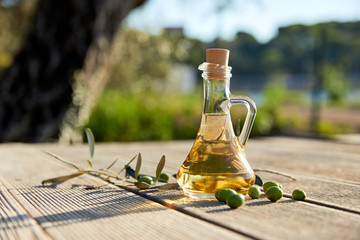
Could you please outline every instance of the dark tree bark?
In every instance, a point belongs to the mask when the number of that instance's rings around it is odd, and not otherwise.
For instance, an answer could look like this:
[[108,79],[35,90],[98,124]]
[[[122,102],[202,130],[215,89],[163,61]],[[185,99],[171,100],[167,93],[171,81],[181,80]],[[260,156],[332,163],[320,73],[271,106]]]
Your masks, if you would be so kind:
[[[96,88],[102,88],[105,80],[94,77],[97,67],[102,65],[106,59],[105,53],[109,53],[112,41],[118,29],[120,23],[132,9],[142,4],[146,0],[73,0],[53,1],[41,0],[39,4],[34,19],[33,27],[23,48],[16,57],[13,64],[3,76],[0,82],[0,142],[13,141],[36,142],[54,140],[59,137],[61,125],[70,106],[74,107],[72,118],[77,118],[76,114],[80,112],[82,104],[72,104],[74,99],[73,88],[76,84],[74,78],[74,72],[87,66],[87,69],[83,74],[87,79],[82,80],[85,88],[95,83]],[[96,81],[103,82],[96,85]],[[107,77],[103,73],[102,78]]]

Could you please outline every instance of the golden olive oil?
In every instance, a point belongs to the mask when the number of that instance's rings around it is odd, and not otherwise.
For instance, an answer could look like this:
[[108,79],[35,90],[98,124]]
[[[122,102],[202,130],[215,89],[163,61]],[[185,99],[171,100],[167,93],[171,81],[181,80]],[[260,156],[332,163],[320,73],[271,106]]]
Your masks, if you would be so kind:
[[198,135],[191,150],[186,159],[180,168],[177,174],[177,179],[179,184],[183,189],[186,195],[197,198],[214,198],[215,191],[226,188],[230,188],[240,193],[246,194],[249,188],[254,184],[255,176],[253,171],[246,160],[244,151],[241,148],[238,139],[233,133],[231,121],[229,114],[204,114],[202,120]]

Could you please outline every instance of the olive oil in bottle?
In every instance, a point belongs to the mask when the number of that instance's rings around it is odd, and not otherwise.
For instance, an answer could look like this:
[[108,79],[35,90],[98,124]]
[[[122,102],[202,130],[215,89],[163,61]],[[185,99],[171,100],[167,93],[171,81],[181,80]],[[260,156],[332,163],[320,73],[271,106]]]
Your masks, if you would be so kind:
[[[194,198],[215,198],[214,194],[218,190],[226,188],[230,188],[240,193],[247,193],[248,189],[254,184],[255,176],[253,171],[246,159],[244,150],[256,115],[256,107],[254,102],[250,98],[243,96],[235,96],[231,94],[229,89],[231,73],[231,67],[227,66],[228,61],[229,51],[225,49],[208,49],[206,53],[206,62],[200,65],[199,69],[203,71],[202,76],[204,80],[204,107],[201,124],[195,141],[186,159],[180,168],[177,174],[177,181],[182,188],[185,194]],[[231,121],[230,112],[231,106],[237,104],[244,104],[248,110],[242,131],[239,136],[235,135]]]
[[[182,165],[177,174],[178,183],[183,189],[186,195],[197,198],[214,198],[214,193],[218,190],[226,188],[230,188],[240,193],[246,194],[248,190],[254,183],[255,177],[251,168],[245,158],[245,155],[240,146],[238,139],[233,133],[229,114],[203,114],[202,124],[197,137],[193,146],[185,161]],[[231,127],[231,131],[227,131],[227,127]]]

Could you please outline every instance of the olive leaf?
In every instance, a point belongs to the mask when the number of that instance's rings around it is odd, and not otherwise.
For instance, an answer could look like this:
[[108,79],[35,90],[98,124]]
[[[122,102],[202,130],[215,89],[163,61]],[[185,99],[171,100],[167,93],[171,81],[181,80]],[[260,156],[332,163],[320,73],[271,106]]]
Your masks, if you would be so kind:
[[64,163],[69,165],[77,169],[78,170],[83,170],[74,164],[70,162],[55,154],[48,151],[45,151],[43,152],[63,162]]
[[137,179],[140,171],[142,160],[141,153],[139,153],[138,156],[136,165],[135,169],[134,178]]
[[91,160],[87,160],[88,164],[90,169],[93,169],[92,164],[92,160],[90,159]]
[[123,170],[124,170],[134,161],[137,156],[136,154],[124,167],[124,168],[121,169],[118,173],[119,176],[120,174]]
[[135,171],[129,166],[128,166],[124,169],[126,169],[126,175],[128,179],[130,176],[134,178],[135,178]]
[[261,178],[257,175],[255,175],[255,184],[259,186],[262,186],[263,184],[263,182]]
[[77,177],[85,173],[86,173],[86,171],[80,170],[81,171],[72,174],[58,177],[50,179],[49,179],[42,181],[42,185],[49,183],[63,182],[69,180],[69,179]]
[[158,180],[163,169],[166,161],[166,159],[165,155],[163,155],[157,166],[155,177],[155,182],[158,182]]
[[[106,169],[110,169],[117,161],[119,159],[115,159]],[[118,175],[118,174],[117,173],[117,175]]]
[[90,128],[86,128],[85,130],[87,139],[89,145],[90,153],[90,160],[88,160],[88,162],[91,170],[93,168],[92,165],[93,158],[94,154],[95,142],[94,136]]
[[136,182],[134,183],[137,188],[144,189],[149,189],[150,187],[150,185],[146,183],[142,182]]

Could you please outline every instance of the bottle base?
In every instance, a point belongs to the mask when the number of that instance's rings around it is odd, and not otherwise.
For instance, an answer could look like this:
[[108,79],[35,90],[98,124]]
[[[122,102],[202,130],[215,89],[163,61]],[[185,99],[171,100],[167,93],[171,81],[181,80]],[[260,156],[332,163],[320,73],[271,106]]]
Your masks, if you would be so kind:
[[227,174],[221,175],[218,173],[214,174],[200,175],[189,174],[185,172],[179,171],[177,180],[185,195],[186,195],[192,198],[203,199],[215,199],[215,195],[216,191],[223,189],[229,188],[234,190],[239,193],[246,195],[249,189],[254,183],[254,175],[250,174],[249,178],[244,178],[244,176],[240,175]]
[[216,199],[214,193],[195,192],[191,192],[185,191],[184,192],[185,195],[194,199],[203,199],[214,200]]
[[[183,191],[185,195],[194,199],[202,199],[215,200],[216,198],[214,193],[197,192],[191,192],[184,190]],[[246,195],[248,193],[248,189],[241,191],[237,192]]]

